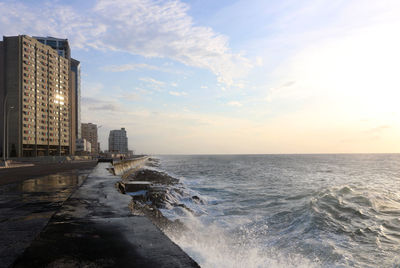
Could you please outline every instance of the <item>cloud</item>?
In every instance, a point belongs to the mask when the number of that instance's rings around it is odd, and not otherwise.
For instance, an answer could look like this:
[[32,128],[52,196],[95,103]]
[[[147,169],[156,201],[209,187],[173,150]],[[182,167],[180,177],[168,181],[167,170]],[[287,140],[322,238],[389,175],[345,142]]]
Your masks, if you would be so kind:
[[151,84],[157,87],[163,87],[165,84],[165,82],[160,81],[153,78],[147,77],[142,77],[144,78],[139,78],[139,80],[145,82],[149,84]]
[[140,94],[136,93],[128,93],[130,94],[125,94],[121,96],[121,98],[122,100],[137,101],[141,99],[141,98]]
[[157,66],[143,63],[139,63],[141,64],[130,64],[116,65],[112,65],[104,66],[102,69],[102,70],[112,72],[122,72],[136,70],[140,69],[157,70],[161,70],[163,69]]
[[121,105],[115,101],[106,101],[99,98],[87,97],[82,97],[82,99],[81,100],[84,108],[90,111],[99,111],[116,112],[121,111]]
[[377,135],[377,134],[390,128],[392,127],[388,125],[382,125],[380,126],[376,126],[378,127],[371,128],[365,131],[365,133],[368,133],[372,135]]
[[294,81],[287,81],[275,87],[269,88],[267,95],[263,99],[264,101],[271,102],[276,99],[285,99],[301,98],[305,96],[301,95],[301,91],[297,90],[298,89],[293,86],[297,83]]
[[187,13],[189,6],[183,2],[175,1],[125,0],[100,0],[95,7],[94,11],[102,24],[106,25],[107,29],[97,41],[96,46],[116,50],[120,50],[149,57],[155,57],[170,58],[188,65],[208,69],[218,75],[218,81],[231,85],[236,77],[252,67],[250,61],[239,54],[235,54],[230,51],[227,37],[215,32],[211,28],[194,25],[192,18]]
[[112,65],[108,65],[101,68],[101,70],[108,72],[122,72],[138,70],[144,69],[147,70],[158,71],[168,73],[179,74],[183,74],[183,72],[178,70],[158,66],[144,63],[132,63],[132,64]]
[[183,91],[179,92],[175,91],[169,91],[169,94],[175,96],[186,96],[187,94],[187,93]]
[[232,102],[228,102],[227,105],[229,106],[238,107],[242,107],[243,105],[243,104],[237,101],[230,101]]
[[[227,37],[214,31],[213,28],[195,25],[192,18],[188,13],[189,5],[177,0],[157,1],[147,0],[98,0],[92,9],[78,10],[64,4],[47,2],[46,4],[35,5],[20,1],[7,1],[0,4],[0,31],[5,35],[14,35],[18,33],[25,33],[31,35],[50,35],[68,38],[73,48],[79,48],[83,49],[92,48],[105,50],[122,51],[151,58],[168,58],[192,66],[207,69],[214,73],[220,82],[232,86],[237,78],[242,76],[253,67],[251,62],[243,56],[230,50]],[[109,67],[110,70],[119,71],[124,71],[134,68],[154,68],[150,66],[125,65]]]
[[295,83],[295,81],[289,81],[285,83],[281,86],[282,88],[289,87],[293,86]]
[[112,103],[108,103],[110,104],[104,104],[97,106],[93,106],[88,109],[90,110],[97,110],[114,111],[119,111],[119,107],[116,105]]

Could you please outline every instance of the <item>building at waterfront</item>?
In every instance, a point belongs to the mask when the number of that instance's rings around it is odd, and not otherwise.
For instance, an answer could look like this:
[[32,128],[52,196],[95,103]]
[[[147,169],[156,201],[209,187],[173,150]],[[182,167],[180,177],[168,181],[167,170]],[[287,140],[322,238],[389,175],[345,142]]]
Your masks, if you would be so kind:
[[85,139],[79,138],[81,139],[77,139],[76,144],[76,154],[79,155],[91,155],[92,153],[91,147],[92,147],[90,142]]
[[98,128],[96,124],[88,123],[82,123],[81,126],[81,133],[82,139],[85,139],[91,143],[91,151],[92,155],[98,155],[99,151],[98,150]]
[[80,94],[81,89],[80,64],[78,60],[71,58],[71,52],[68,43],[68,39],[63,39],[51,37],[40,37],[36,36],[32,38],[34,38],[43,44],[47,45],[56,50],[59,55],[66,58],[70,60],[69,84],[70,90],[70,115],[71,135],[70,139],[72,153],[73,155],[76,148],[76,140],[81,138],[81,131]]
[[114,153],[118,153],[127,154],[128,152],[128,142],[127,133],[125,129],[126,128],[121,128],[121,130],[111,130],[109,136],[109,152]]
[[[4,37],[0,45],[0,133],[1,141],[5,141],[6,156],[12,157],[56,155],[66,155],[73,154],[75,139],[75,130],[72,113],[75,104],[72,101],[74,93],[71,87],[70,52],[68,40],[54,38],[57,50],[52,48],[49,43],[24,35]],[[1,151],[3,151],[3,142],[1,142]]]
[[68,39],[63,39],[51,37],[42,37],[35,36],[31,37],[37,40],[41,43],[49,46],[55,50],[56,50],[59,56],[70,59],[71,57],[71,53],[68,41]]

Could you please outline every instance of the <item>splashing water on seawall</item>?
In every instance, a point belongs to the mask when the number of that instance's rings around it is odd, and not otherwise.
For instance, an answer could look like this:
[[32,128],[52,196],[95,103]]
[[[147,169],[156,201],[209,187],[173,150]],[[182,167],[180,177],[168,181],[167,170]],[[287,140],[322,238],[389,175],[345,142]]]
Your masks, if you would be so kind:
[[213,224],[209,225],[205,224],[193,215],[188,215],[184,222],[189,229],[178,234],[171,232],[167,232],[167,235],[177,244],[181,247],[200,264],[201,267],[219,267],[223,268],[234,267],[312,267],[316,265],[298,255],[282,256],[277,252],[267,252],[254,243],[256,237],[252,237],[251,231],[247,230],[242,230],[242,235],[237,237],[228,235],[220,226]]
[[179,179],[183,185],[178,192],[171,191],[171,201],[182,202],[185,206],[167,206],[160,211],[170,219],[180,219],[188,229],[182,232],[166,231],[170,238],[182,248],[203,267],[400,267],[400,260],[397,256],[400,249],[400,155],[275,155],[271,156],[161,156],[157,170],[164,171]]

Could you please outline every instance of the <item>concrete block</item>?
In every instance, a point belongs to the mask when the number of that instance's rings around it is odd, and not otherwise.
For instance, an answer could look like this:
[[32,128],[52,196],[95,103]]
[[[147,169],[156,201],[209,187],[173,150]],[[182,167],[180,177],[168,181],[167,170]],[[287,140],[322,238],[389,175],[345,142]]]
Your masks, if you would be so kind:
[[125,187],[125,192],[135,192],[144,190],[148,190],[152,184],[151,182],[145,181],[129,181],[131,182],[126,182],[124,183]]

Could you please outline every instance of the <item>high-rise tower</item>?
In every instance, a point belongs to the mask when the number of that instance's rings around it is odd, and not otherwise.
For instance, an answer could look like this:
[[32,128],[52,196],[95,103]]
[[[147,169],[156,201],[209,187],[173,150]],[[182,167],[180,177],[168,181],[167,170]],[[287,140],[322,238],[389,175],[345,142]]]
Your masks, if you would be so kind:
[[125,128],[121,128],[121,130],[111,130],[109,136],[109,152],[124,153],[128,153],[128,141],[127,134]]
[[99,152],[97,144],[98,144],[98,128],[96,124],[88,123],[82,123],[81,125],[82,139],[85,139],[91,143],[91,151],[92,155],[96,156]]
[[56,43],[64,49],[62,53],[43,43],[34,38],[24,35],[9,37],[4,37],[0,45],[0,105],[1,109],[0,124],[1,148],[4,140],[6,155],[12,157],[52,155],[68,155],[72,153],[72,134],[71,113],[70,60],[70,52],[68,41],[64,39],[62,43]]
[[70,126],[71,130],[70,132],[71,154],[75,154],[76,144],[76,139],[81,138],[80,129],[81,129],[80,114],[80,62],[72,58],[71,57],[71,52],[68,41],[67,39],[64,39],[47,36],[48,37],[42,37],[34,36],[35,39],[44,44],[49,46],[55,50],[56,50],[59,55],[66,58],[70,61],[69,83],[70,91]]

